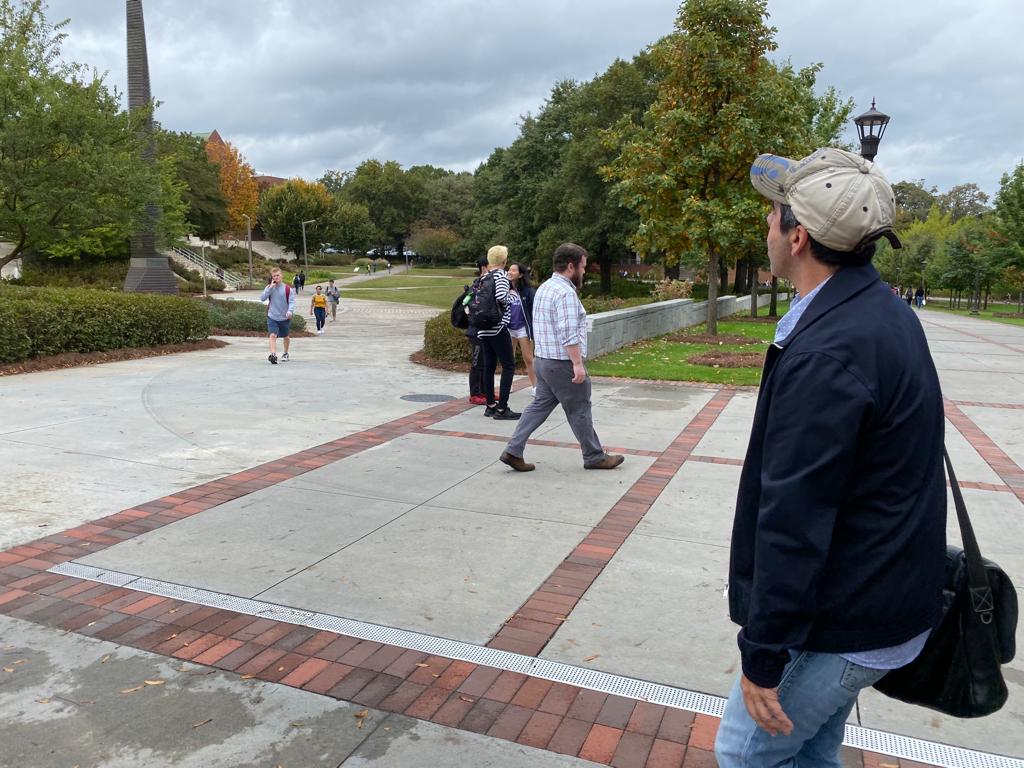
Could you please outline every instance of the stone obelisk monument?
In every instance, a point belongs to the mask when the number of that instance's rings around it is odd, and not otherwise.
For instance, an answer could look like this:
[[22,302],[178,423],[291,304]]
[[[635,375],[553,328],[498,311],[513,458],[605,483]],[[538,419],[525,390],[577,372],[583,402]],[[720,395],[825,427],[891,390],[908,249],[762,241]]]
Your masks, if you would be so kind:
[[[160,212],[156,202],[159,198],[159,189],[152,189],[151,201],[146,206],[146,214],[139,230],[130,238],[130,266],[124,285],[124,291],[177,294],[176,277],[169,265],[168,258],[159,254],[155,247],[155,231]],[[150,105],[152,100],[149,76],[142,0],[126,0],[127,37],[128,102],[130,111]],[[151,164],[155,162],[155,142],[153,134],[153,123],[151,115],[142,128],[146,138],[143,153],[143,161]]]

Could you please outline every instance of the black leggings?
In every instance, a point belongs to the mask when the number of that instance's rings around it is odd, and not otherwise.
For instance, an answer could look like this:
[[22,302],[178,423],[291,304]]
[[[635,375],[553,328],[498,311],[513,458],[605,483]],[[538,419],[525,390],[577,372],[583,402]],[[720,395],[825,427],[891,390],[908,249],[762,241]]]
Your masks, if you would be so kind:
[[491,336],[477,335],[484,353],[484,375],[483,379],[484,393],[489,405],[494,405],[494,378],[498,361],[501,362],[502,369],[497,407],[501,410],[507,407],[515,372],[515,362],[511,336],[507,327],[503,327],[497,335]]

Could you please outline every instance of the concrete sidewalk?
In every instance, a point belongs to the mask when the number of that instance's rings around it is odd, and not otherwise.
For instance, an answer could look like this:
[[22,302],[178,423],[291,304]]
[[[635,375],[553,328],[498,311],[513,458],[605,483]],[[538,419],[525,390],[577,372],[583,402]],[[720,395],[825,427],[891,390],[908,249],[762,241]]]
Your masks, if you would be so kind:
[[[722,598],[735,490],[755,399],[753,391],[605,380],[594,388],[595,422],[605,445],[627,451],[627,462],[613,473],[585,473],[564,417],[555,413],[527,451],[539,470],[527,476],[511,473],[496,459],[515,424],[496,422],[463,405],[466,377],[414,366],[406,358],[422,345],[422,323],[437,310],[343,299],[343,311],[322,337],[295,340],[290,363],[269,367],[261,339],[233,339],[221,350],[0,379],[7,415],[0,440],[7,481],[0,495],[0,546],[12,548],[67,529],[79,529],[90,546],[74,550],[73,564],[163,588],[170,585],[380,628],[395,637],[430,636],[463,644],[470,655],[509,651],[600,675],[617,675],[701,694],[726,696],[739,660]],[[35,722],[74,744],[84,708],[54,710],[25,701],[84,671],[86,683],[59,695],[94,698],[96,658],[109,654],[140,673],[152,667],[172,685],[166,656],[203,661],[211,643],[235,642],[281,652],[247,679],[203,667],[232,727],[209,740],[189,723],[190,748],[147,764],[384,765],[569,765],[583,757],[610,764],[694,764],[706,758],[714,718],[690,715],[689,727],[644,729],[636,699],[592,696],[583,681],[563,710],[545,703],[560,683],[529,705],[523,689],[502,701],[500,668],[468,670],[429,714],[418,698],[396,709],[399,690],[429,696],[461,662],[415,672],[379,698],[367,693],[397,661],[379,642],[363,657],[356,644],[333,658],[313,646],[315,623],[287,649],[282,634],[263,625],[259,641],[202,624],[137,638],[144,624],[126,625],[138,583],[89,598],[122,614],[95,618],[95,634],[121,642],[87,641],[0,616],[5,666],[31,652],[36,655],[0,678],[0,708],[17,744],[36,743]],[[947,439],[984,552],[1023,584],[1021,499],[1024,494],[1024,329],[925,311],[922,316],[948,399]],[[1019,659],[1006,669],[1012,697],[1004,711],[980,721],[955,721],[866,692],[852,720],[867,728],[1007,755],[1024,756],[1024,665]],[[129,741],[115,731],[72,762],[110,766],[135,761],[195,708],[165,709]],[[323,758],[275,756],[286,731],[251,727],[268,719],[245,695],[256,688],[282,712],[300,711]],[[349,668],[331,687],[332,696],[369,705],[364,729],[336,728],[354,717],[350,709],[288,677],[307,667],[325,675],[332,663]],[[117,538],[78,526],[123,510],[156,516],[143,531],[126,526]],[[46,623],[68,614],[16,595],[8,613]],[[48,596],[75,589],[66,576],[23,577]],[[445,395],[461,399],[431,410],[402,396]],[[250,739],[253,751],[242,755],[204,749]],[[175,686],[197,670],[176,660]],[[511,737],[501,730],[513,716],[526,718]],[[51,670],[24,689],[28,669]],[[522,390],[511,399],[517,411],[527,403]],[[850,752],[850,764],[869,765],[868,759]],[[378,671],[366,659],[391,659]],[[427,653],[417,664],[442,666]],[[177,635],[207,648],[180,646]],[[178,618],[152,618],[176,629]]]

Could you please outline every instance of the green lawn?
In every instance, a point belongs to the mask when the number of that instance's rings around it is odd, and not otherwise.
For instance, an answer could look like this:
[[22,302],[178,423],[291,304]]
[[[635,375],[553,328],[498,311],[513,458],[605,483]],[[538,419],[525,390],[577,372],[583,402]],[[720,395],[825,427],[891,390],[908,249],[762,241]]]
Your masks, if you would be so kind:
[[[1018,308],[1017,304],[1000,304],[990,303],[988,309],[981,309],[976,317],[1001,323],[1020,326],[1024,324],[1024,318],[995,317],[994,312],[1016,313]],[[924,308],[925,310],[965,316],[972,316],[968,309],[950,309],[945,300],[940,298],[929,301]]]
[[[691,363],[690,358],[712,350],[763,354],[765,347],[774,337],[775,323],[746,322],[741,320],[727,319],[718,322],[719,335],[744,336],[750,343],[722,344],[694,343],[671,341],[664,337],[639,342],[588,362],[588,370],[592,375],[676,381],[688,381],[738,385],[756,385],[760,382],[761,365],[738,368],[718,368]],[[706,334],[706,326],[702,324],[669,336]],[[781,302],[778,309],[780,316],[788,310],[788,303]],[[765,317],[766,308],[758,313]]]

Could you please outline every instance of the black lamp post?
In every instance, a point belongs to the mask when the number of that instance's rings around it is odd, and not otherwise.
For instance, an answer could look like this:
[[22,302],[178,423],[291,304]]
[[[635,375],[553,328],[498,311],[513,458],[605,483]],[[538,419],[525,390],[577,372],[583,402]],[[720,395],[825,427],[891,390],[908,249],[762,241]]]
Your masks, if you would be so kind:
[[886,127],[890,120],[889,116],[876,110],[874,98],[870,110],[853,119],[857,129],[861,144],[861,154],[864,158],[873,161],[877,153],[878,147]]

